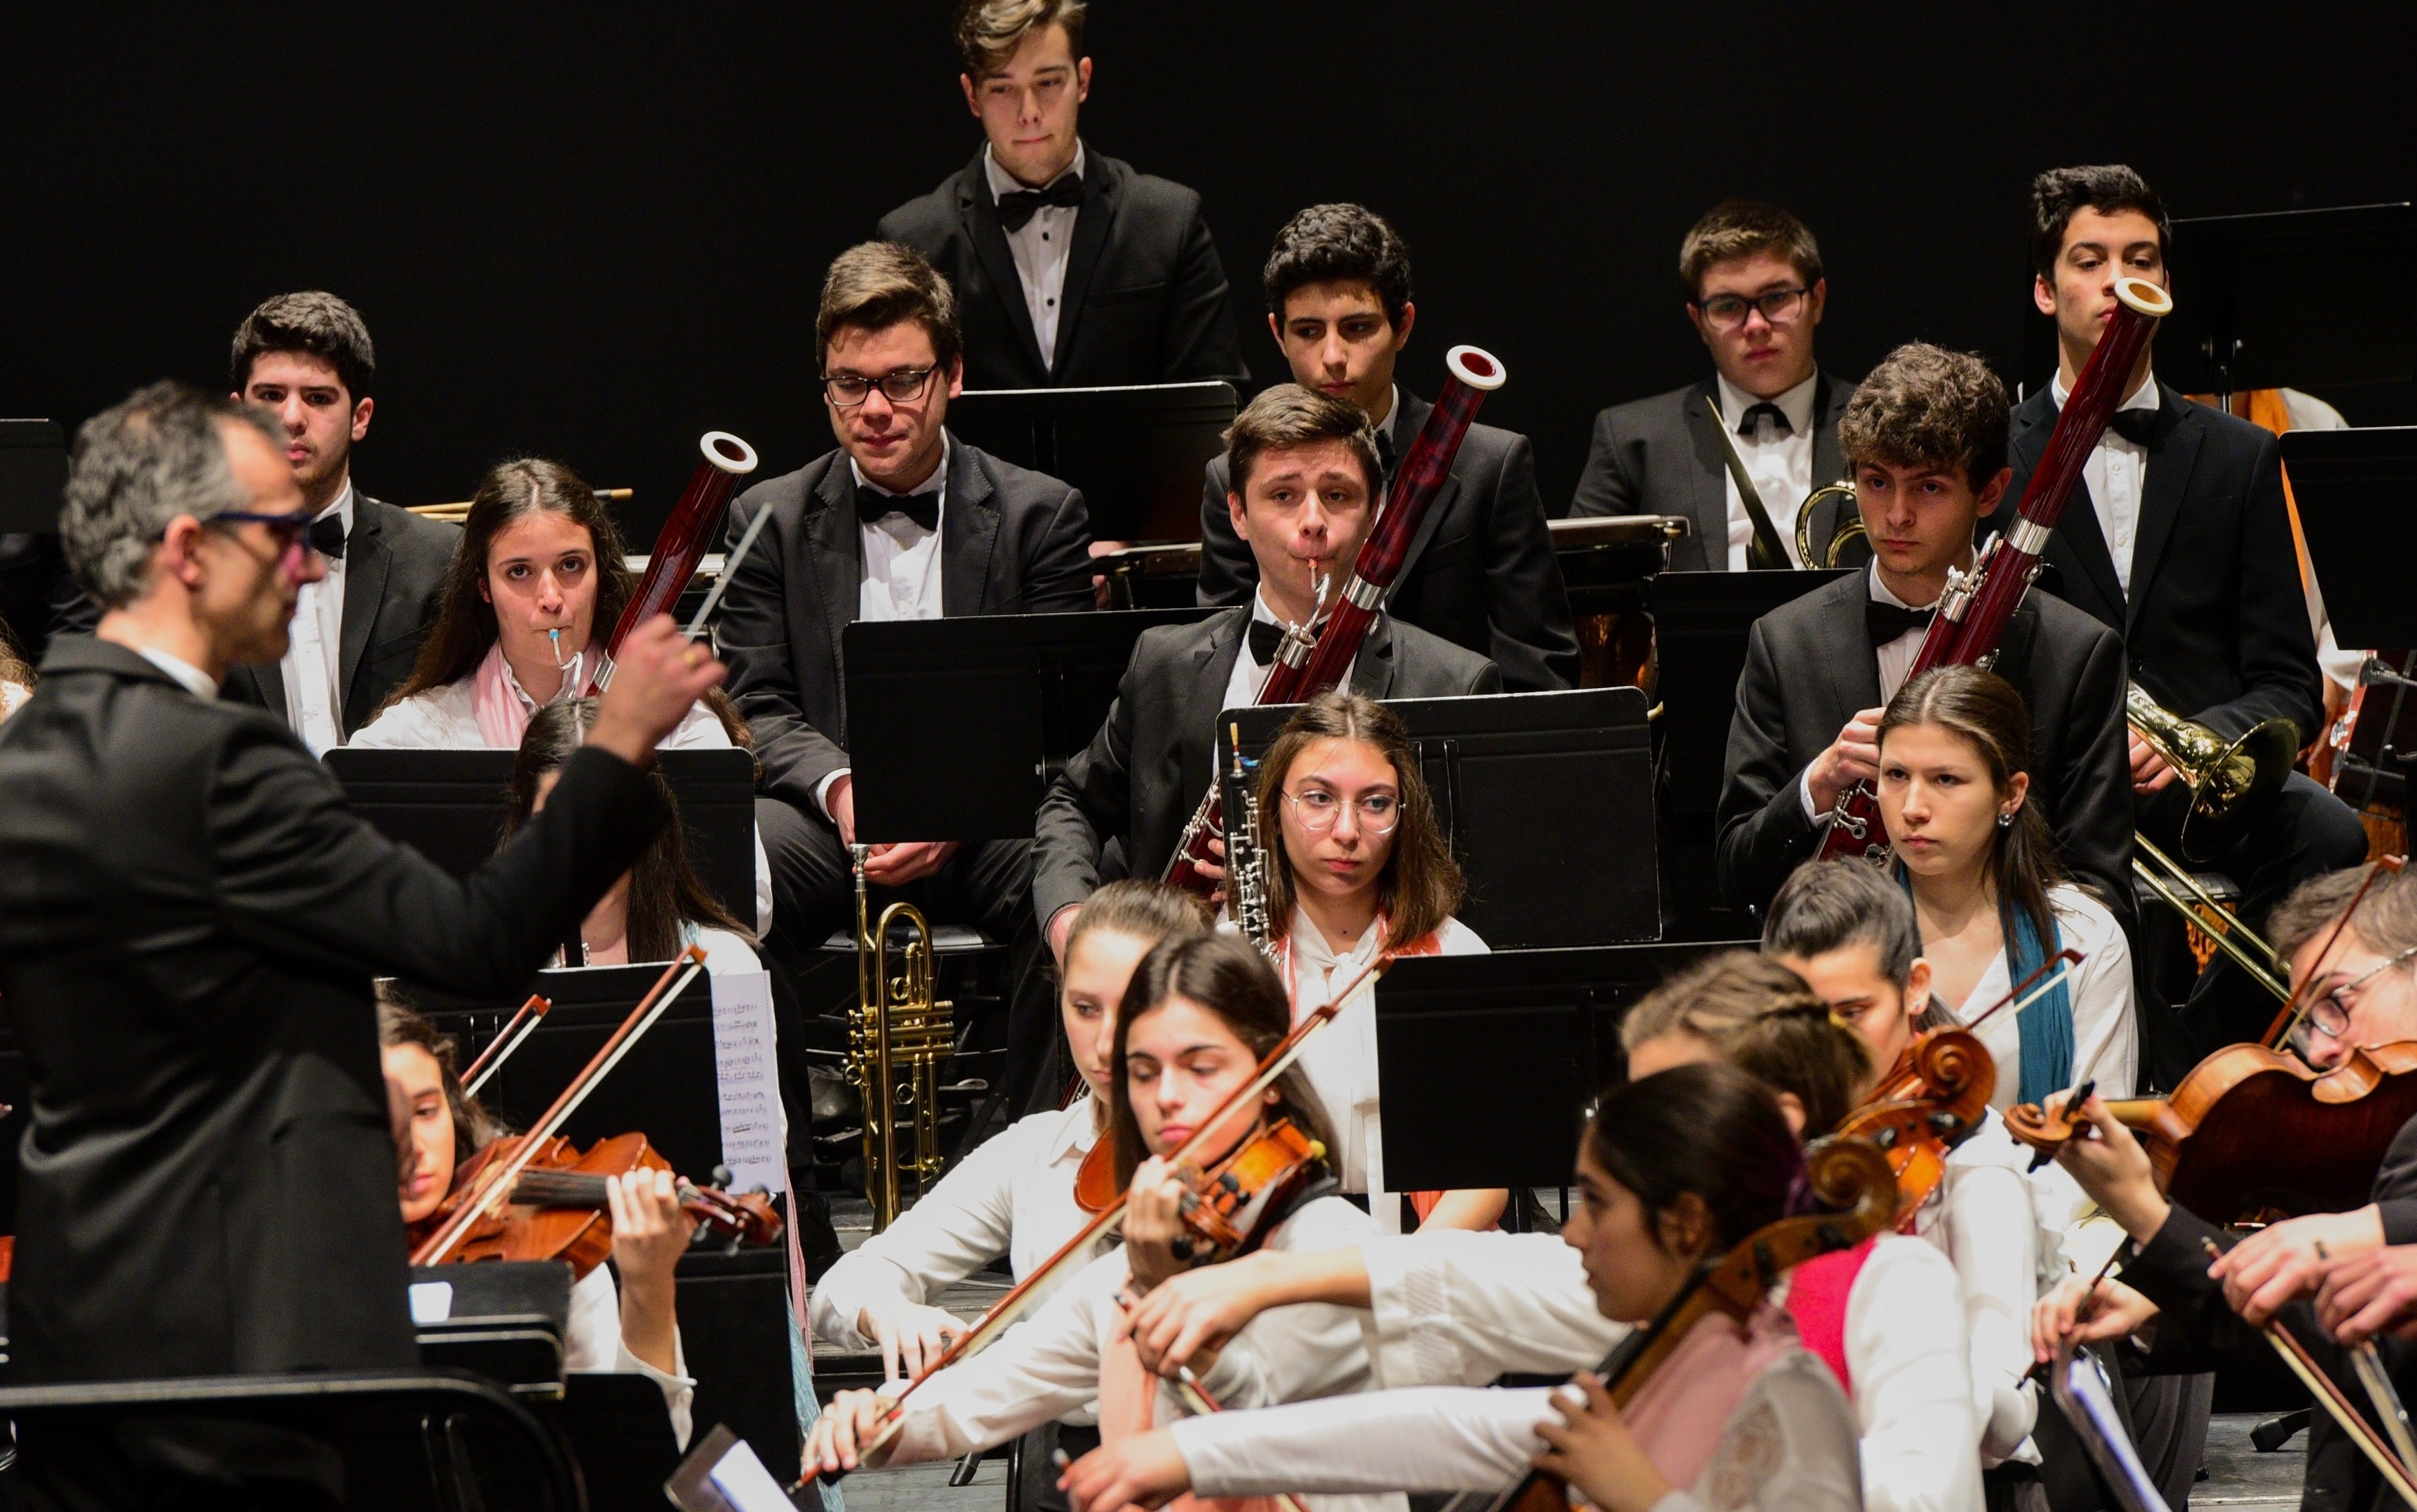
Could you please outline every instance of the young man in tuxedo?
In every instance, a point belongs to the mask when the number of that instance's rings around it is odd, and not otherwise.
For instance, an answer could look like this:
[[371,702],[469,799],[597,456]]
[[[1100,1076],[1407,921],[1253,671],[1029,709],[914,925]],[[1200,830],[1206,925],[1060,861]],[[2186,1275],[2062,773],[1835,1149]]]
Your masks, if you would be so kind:
[[976,390],[1119,386],[1211,379],[1246,380],[1224,272],[1194,191],[1089,150],[1078,134],[1078,109],[1090,91],[1094,63],[1083,54],[1085,0],[961,0],[954,30],[965,68],[960,81],[968,108],[981,123],[987,143],[966,168],[882,219],[876,235],[918,249],[948,278],[957,293],[965,339],[965,384]]
[[[1081,494],[1062,482],[1001,461],[947,433],[947,402],[963,388],[962,338],[950,285],[914,250],[889,243],[866,243],[841,254],[825,279],[816,329],[826,410],[839,447],[797,471],[752,486],[734,505],[727,531],[734,545],[759,511],[771,511],[762,536],[732,573],[716,636],[732,668],[732,694],[753,728],[764,778],[757,819],[773,871],[776,949],[793,960],[853,920],[855,809],[839,646],[849,623],[1087,610],[1092,604],[1087,551],[1090,532]],[[867,879],[885,893],[904,889],[935,921],[977,923],[1012,945],[1020,985],[1011,1019],[1011,1088],[1029,1088],[1056,1030],[1029,907],[1031,843],[935,841],[874,845]]]
[[[2060,575],[2060,595],[2122,638],[2130,678],[2167,709],[2233,740],[2271,718],[2291,720],[2302,747],[2323,731],[2322,689],[2273,433],[2186,398],[2154,380],[2150,349],[2128,378],[2114,421],[2098,442],[2043,554]],[[2054,170],[2036,179],[2032,192],[2034,302],[2058,324],[2059,375],[2014,412],[2010,451],[2014,478],[1989,524],[2002,531],[2042,456],[2062,403],[2115,308],[2114,280],[2126,275],[2166,285],[2167,220],[2157,194],[2130,168],[2112,165]],[[2306,776],[2293,772],[2282,792],[2212,864],[2242,887],[2242,915],[2254,926],[2300,880],[2364,860],[2366,838],[2349,809]],[[2260,1035],[2277,1006],[2219,953],[2199,979],[2181,1018],[2199,1053]],[[2189,789],[2136,736],[2128,751],[2139,832],[2178,859]]]
[[[1656,514],[1691,518],[1695,532],[1672,545],[1670,567],[1679,570],[1744,570],[1751,567],[1798,567],[1795,527],[1800,506],[1813,490],[1846,476],[1836,426],[1855,386],[1818,370],[1814,340],[1826,308],[1826,281],[1817,246],[1810,230],[1783,208],[1753,202],[1729,200],[1704,216],[1682,241],[1680,266],[1688,319],[1712,356],[1715,374],[1680,389],[1602,410],[1571,511],[1572,517]],[[1725,429],[1771,530],[1768,544],[1757,550],[1758,528],[1721,438]]]
[[[1951,568],[1971,568],[1973,527],[2006,492],[2007,401],[2001,384],[1978,358],[1914,342],[1893,352],[1852,396],[1839,427],[1875,558],[1866,571],[1833,582],[1760,618],[1753,627],[1732,720],[1717,814],[1720,888],[1733,906],[1763,909],[1792,869],[1817,852],[1838,797],[1856,782],[1877,778],[1877,731],[1885,704],[1905,684]],[[2128,923],[2132,823],[2122,705],[2124,667],[2121,642],[2104,627],[2051,596],[2031,592],[2009,622],[1994,669],[2021,693],[2032,718],[2031,800],[2044,804],[2066,869]]]
[[252,310],[233,338],[230,376],[235,397],[274,413],[286,434],[285,455],[313,517],[312,541],[327,564],[326,579],[303,585],[286,654],[275,664],[236,667],[222,690],[228,697],[266,708],[288,724],[315,755],[345,743],[410,673],[462,534],[458,526],[425,519],[358,492],[350,476],[351,451],[368,433],[373,411],[374,351],[363,320],[347,301],[314,291],[275,296]]
[[[1193,624],[1147,629],[1137,643],[1102,732],[1054,782],[1038,814],[1034,909],[1058,952],[1080,903],[1107,880],[1159,877],[1211,779],[1216,717],[1225,708],[1254,704],[1285,625],[1307,625],[1316,603],[1312,583],[1330,574],[1339,590],[1372,522],[1382,475],[1374,431],[1357,403],[1296,385],[1280,385],[1263,392],[1243,410],[1226,435],[1234,480],[1226,504],[1230,527],[1254,554],[1258,582],[1251,601]],[[1484,658],[1386,613],[1376,618],[1351,666],[1351,689],[1376,699],[1456,696],[1501,690],[1500,671]]]
[[[1535,481],[1532,448],[1525,436],[1479,423],[1468,429],[1449,476],[1415,536],[1387,606],[1389,614],[1494,660],[1513,692],[1574,687],[1580,665],[1566,593]],[[1395,383],[1395,366],[1417,319],[1406,247],[1388,221],[1357,204],[1324,204],[1302,210],[1279,234],[1264,272],[1269,327],[1300,385],[1356,403],[1372,422],[1387,483],[1433,407]],[[1229,455],[1209,462],[1203,490],[1200,603],[1232,605],[1246,602],[1258,577],[1255,556],[1237,535],[1230,507]]]

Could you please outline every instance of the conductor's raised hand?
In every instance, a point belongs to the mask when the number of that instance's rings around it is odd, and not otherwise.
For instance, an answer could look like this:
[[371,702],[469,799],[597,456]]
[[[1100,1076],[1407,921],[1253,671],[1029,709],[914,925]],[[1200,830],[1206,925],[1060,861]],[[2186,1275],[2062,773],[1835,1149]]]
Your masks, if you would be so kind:
[[601,701],[597,719],[587,735],[587,743],[615,753],[635,765],[646,762],[654,748],[676,730],[698,699],[722,680],[726,670],[704,643],[689,643],[667,613],[641,623],[627,636],[616,656],[612,681]]

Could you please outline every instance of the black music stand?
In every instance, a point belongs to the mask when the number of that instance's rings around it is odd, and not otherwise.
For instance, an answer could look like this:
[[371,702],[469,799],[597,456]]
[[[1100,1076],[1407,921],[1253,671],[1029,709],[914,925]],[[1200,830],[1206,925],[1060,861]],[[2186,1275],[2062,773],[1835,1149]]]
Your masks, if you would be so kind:
[[[508,791],[515,752],[507,749],[435,750],[337,748],[322,758],[345,790],[353,809],[388,838],[408,844],[454,875],[465,875],[494,854],[509,806]],[[752,928],[755,922],[754,765],[752,754],[736,748],[658,750],[657,763],[678,802],[688,859],[702,880],[736,918]]]
[[973,840],[1028,838],[1046,788],[1067,761],[1085,748],[1103,724],[1136,641],[1150,627],[1193,623],[1220,610],[1194,608],[1109,612],[961,617],[917,621],[851,623],[843,633],[848,748],[856,777],[855,808],[859,839],[869,843],[910,839]]
[[952,432],[1010,462],[1060,478],[1082,491],[1095,540],[1199,540],[1199,512],[1206,464],[1224,451],[1223,435],[1238,413],[1237,390],[1224,380],[1131,386],[968,391],[949,401],[947,425]]
[[[2410,556],[2406,524],[2417,498],[2417,427],[2286,431],[2280,446],[2310,559],[2338,645],[2395,653],[2403,671],[2370,660],[2357,734],[2335,766],[2334,791],[2353,807],[2405,804],[2410,768],[2417,753],[2417,684],[2407,680],[2408,654],[2417,648],[2417,603],[2406,590]],[[2380,737],[2368,729],[2369,720],[2379,720]]]
[[0,534],[56,534],[68,473],[68,463],[62,430],[56,422],[43,419],[0,419]]
[[1376,984],[1375,1007],[1379,1081],[1389,1116],[1383,1122],[1383,1163],[1389,1187],[1409,1190],[1568,1186],[1581,1122],[1604,1088],[1626,1077],[1617,1026],[1628,1005],[1711,949],[1754,945],[1749,940],[1414,958],[1399,960]]
[[[1459,917],[1497,949],[1610,944],[1658,939],[1661,924],[1647,713],[1643,692],[1635,688],[1600,688],[1544,693],[1387,701],[1406,725],[1446,836],[1467,874],[1470,891]],[[1217,769],[1227,780],[1226,814],[1239,812],[1239,795],[1232,790],[1232,733],[1239,725],[1243,756],[1255,761],[1300,705],[1265,705],[1225,711],[1219,717]]]

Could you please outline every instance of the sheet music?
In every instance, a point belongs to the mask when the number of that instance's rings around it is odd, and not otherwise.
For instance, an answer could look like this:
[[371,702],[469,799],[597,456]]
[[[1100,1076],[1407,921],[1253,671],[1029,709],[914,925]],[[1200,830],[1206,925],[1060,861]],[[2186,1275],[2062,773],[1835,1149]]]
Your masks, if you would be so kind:
[[733,1191],[744,1192],[760,1187],[772,1194],[783,1191],[786,1184],[784,1116],[778,1085],[775,1030],[768,972],[714,974],[710,979],[723,1165],[731,1169]]

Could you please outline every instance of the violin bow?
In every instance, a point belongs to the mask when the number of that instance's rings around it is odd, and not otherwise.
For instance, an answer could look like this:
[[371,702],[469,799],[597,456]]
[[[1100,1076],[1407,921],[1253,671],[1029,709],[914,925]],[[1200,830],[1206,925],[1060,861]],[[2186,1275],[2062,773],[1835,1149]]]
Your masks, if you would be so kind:
[[[2417,1464],[2417,1434],[2413,1434],[2408,1411],[2383,1368],[2372,1338],[2349,1348],[2352,1365],[2403,1464]],[[2327,1247],[2319,1240],[2314,1244],[2314,1251],[2319,1262],[2331,1263]]]
[[[2056,953],[1984,1011],[1960,1027],[1973,1031],[1999,1011],[2010,1006],[2016,1016],[2064,981],[2088,958],[2082,953],[2067,946]],[[2054,975],[2046,975],[2053,968]]]
[[[2269,1049],[2280,1048],[2297,1029],[2315,1002],[2314,985],[2323,979],[2325,973],[2320,969],[2311,971],[2282,1006],[2259,1043]],[[2374,861],[2347,906],[2332,925],[2314,960],[2320,968],[2330,956],[2374,884],[2386,872],[2399,873],[2405,864],[2406,856],[2385,855]]]
[[543,995],[533,994],[480,1052],[462,1077],[464,1096],[475,1096],[479,1089],[511,1056],[536,1029],[552,1005]]
[[[1189,1413],[1196,1417],[1224,1412],[1222,1405],[1209,1394],[1187,1364],[1179,1368],[1173,1382],[1178,1397]],[[1280,1493],[1280,1499],[1294,1512],[1311,1512],[1305,1504],[1296,1493]]]
[[[2314,1402],[2324,1408],[2371,1461],[2392,1490],[2409,1505],[2417,1508],[2417,1480],[2413,1480],[2405,1463],[2384,1443],[2294,1334],[2272,1319],[2260,1330],[2309,1392]],[[2226,1251],[2203,1234],[2201,1244],[2211,1260],[2220,1259]]]
[[665,970],[631,1012],[524,1136],[499,1173],[489,1184],[486,1196],[464,1202],[449,1220],[409,1257],[412,1266],[437,1264],[460,1243],[484,1212],[509,1199],[515,1183],[546,1141],[552,1139],[590,1093],[653,1025],[705,967],[707,951],[692,943]]
[[[1130,1200],[1130,1190],[1118,1194],[1047,1260],[1028,1274],[890,1399],[882,1431],[859,1450],[859,1462],[879,1467],[872,1456],[884,1450],[904,1429],[903,1405],[918,1387],[941,1370],[985,1348],[1026,1306],[1033,1291],[1069,1264],[1122,1216]],[[1395,958],[1383,952],[1347,981],[1329,1003],[1309,1013],[1267,1055],[1251,1080],[1226,1097],[1165,1159],[1168,1166],[1179,1165],[1221,1129],[1236,1108],[1259,1096],[1293,1065],[1309,1036],[1335,1017],[1362,987],[1390,968]],[[824,1484],[834,1484],[845,1471],[823,1474]]]

